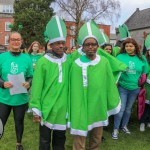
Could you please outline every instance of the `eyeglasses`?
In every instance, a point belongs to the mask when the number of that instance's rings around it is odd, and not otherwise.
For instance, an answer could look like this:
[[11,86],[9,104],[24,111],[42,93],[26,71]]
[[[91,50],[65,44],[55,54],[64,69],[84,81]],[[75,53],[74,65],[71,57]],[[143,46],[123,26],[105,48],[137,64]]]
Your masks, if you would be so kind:
[[20,42],[21,40],[22,39],[17,39],[11,38],[10,41],[15,42],[15,41]]
[[89,46],[94,47],[99,45],[96,43],[86,43],[82,45],[85,47],[91,47]]

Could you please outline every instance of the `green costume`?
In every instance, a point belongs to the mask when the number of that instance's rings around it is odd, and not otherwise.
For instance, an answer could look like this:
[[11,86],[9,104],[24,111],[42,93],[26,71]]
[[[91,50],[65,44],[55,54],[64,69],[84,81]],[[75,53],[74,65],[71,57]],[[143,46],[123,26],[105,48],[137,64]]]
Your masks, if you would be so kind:
[[118,46],[114,46],[112,51],[112,55],[115,57],[119,54],[120,50],[120,49]]
[[31,58],[32,62],[33,69],[35,69],[36,62],[44,55],[38,53],[36,54],[31,54],[33,53],[29,54],[30,58]]
[[146,93],[146,102],[147,100],[150,104],[150,64],[149,66],[149,71],[145,85]]
[[148,66],[147,61],[145,57],[146,56],[141,56],[143,57],[143,61],[139,59],[135,54],[135,56],[131,56],[126,53],[122,53],[117,56],[117,60],[118,59],[126,64],[128,67],[127,71],[122,73],[119,80],[119,84],[124,88],[126,89],[133,90],[138,88],[138,80],[142,73],[143,73],[147,74],[148,72]]
[[[15,75],[19,74],[23,72],[24,74],[24,78],[26,79],[28,77],[32,77],[33,73],[32,65],[30,57],[26,54],[22,53],[20,55],[16,56],[12,55],[11,52],[6,52],[0,55],[0,75],[3,81],[8,81],[8,74]],[[28,94],[26,93],[17,94],[13,95],[10,95],[10,92],[8,88],[0,88],[0,102],[11,106],[16,106],[24,104],[28,102]]]
[[[117,81],[120,76],[120,74],[121,72],[126,70],[127,68],[127,66],[123,63],[112,56],[103,50],[99,48],[98,49],[97,54],[101,56],[103,56],[107,58],[109,62],[114,76],[116,81]],[[73,62],[75,60],[81,56],[85,55],[85,54],[82,49],[82,47],[76,50],[76,51],[71,54],[71,58]]]
[[69,114],[69,125],[71,129],[71,134],[79,135],[83,136],[87,136],[88,131],[94,129],[92,128],[103,126],[107,126],[108,124],[108,116],[118,113],[120,109],[120,100],[118,91],[108,60],[104,57],[102,56],[96,55],[96,58],[92,61],[86,61],[88,60],[84,58],[82,58],[86,56],[82,56],[75,61],[72,65],[70,72],[70,98],[69,105],[70,103]]
[[39,60],[36,65],[36,69],[34,73],[34,77],[32,82],[32,86],[31,90],[32,90],[31,94],[30,107],[37,115],[41,116],[42,120],[42,124],[46,126],[51,129],[62,130],[66,130],[66,124],[67,120],[66,119],[67,111],[68,91],[68,82],[69,64],[69,60],[68,60],[66,55],[59,59],[57,58],[53,58],[49,55],[47,54]]

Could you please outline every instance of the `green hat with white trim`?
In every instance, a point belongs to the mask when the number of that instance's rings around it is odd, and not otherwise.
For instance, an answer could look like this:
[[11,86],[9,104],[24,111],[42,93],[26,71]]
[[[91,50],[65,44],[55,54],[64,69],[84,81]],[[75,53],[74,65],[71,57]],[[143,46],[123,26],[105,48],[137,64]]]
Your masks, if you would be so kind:
[[121,27],[119,24],[119,28],[120,40],[122,41],[126,39],[131,37],[129,31],[128,32],[128,28],[124,23]]
[[148,34],[145,40],[145,46],[147,50],[150,50],[150,34]]
[[100,44],[99,42],[100,46],[101,46],[107,43],[109,43],[109,39],[107,35],[104,33],[103,32],[100,28],[99,33],[100,31]]
[[79,32],[78,39],[78,43],[80,46],[83,45],[84,41],[89,38],[93,38],[97,40],[98,43],[98,45],[100,40],[99,35],[99,28],[95,25],[96,24],[92,22],[94,21],[90,21],[85,23],[84,23],[80,29]]
[[59,41],[66,41],[66,37],[67,33],[66,26],[63,20],[61,19],[56,15],[57,16],[53,16],[49,22],[47,23],[46,28],[46,33],[50,43],[53,43]]

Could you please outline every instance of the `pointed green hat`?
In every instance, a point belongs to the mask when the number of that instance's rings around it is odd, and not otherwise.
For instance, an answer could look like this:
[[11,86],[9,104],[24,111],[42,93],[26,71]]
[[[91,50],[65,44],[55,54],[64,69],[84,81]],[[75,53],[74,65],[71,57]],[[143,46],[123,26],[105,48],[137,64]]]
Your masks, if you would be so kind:
[[53,16],[49,22],[47,23],[46,28],[46,33],[50,43],[53,43],[59,41],[66,41],[66,37],[67,33],[66,26],[63,20],[61,19],[56,15],[57,16]]
[[97,40],[97,41],[99,45],[99,39],[100,41],[99,34],[99,28],[95,25],[96,24],[92,22],[94,21],[91,21],[84,23],[80,29],[79,32],[78,39],[78,43],[80,46],[83,45],[84,41],[88,38],[93,38]]
[[122,26],[125,30],[127,34],[127,37],[131,38],[131,36],[127,26],[125,25],[127,24],[123,24]]
[[100,30],[102,29],[99,30],[100,34],[100,44],[99,42],[100,46],[101,46],[105,44],[105,43],[109,43],[109,39],[107,35]]
[[119,28],[120,40],[122,41],[126,39],[131,37],[129,31],[128,32],[128,28],[124,23],[121,27],[119,24]]
[[148,34],[145,40],[145,46],[147,50],[150,50],[150,34]]

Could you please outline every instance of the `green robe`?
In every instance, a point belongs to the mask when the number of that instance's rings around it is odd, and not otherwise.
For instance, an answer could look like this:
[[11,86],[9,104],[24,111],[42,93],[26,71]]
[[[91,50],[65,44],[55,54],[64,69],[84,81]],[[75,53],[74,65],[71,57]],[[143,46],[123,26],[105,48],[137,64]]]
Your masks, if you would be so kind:
[[70,64],[65,54],[64,55],[61,59],[56,58],[58,59],[53,58],[46,54],[45,56],[40,59],[37,62],[32,83],[31,94],[30,107],[33,111],[35,113],[40,116],[41,116],[42,120],[41,124],[43,124],[49,128],[51,129],[62,130],[66,130],[67,118],[66,120],[67,113],[68,93],[68,76]]
[[107,126],[108,124],[108,116],[118,113],[120,109],[120,99],[117,87],[108,61],[105,57],[97,55],[95,60],[94,60],[90,62],[82,62],[80,58],[73,62],[70,72],[70,87],[69,112],[68,126],[71,128],[71,134],[85,136],[87,136],[88,131],[94,129],[92,128],[103,126]]
[[116,46],[113,47],[112,55],[115,57],[119,54],[120,50],[120,47]]
[[[127,65],[117,59],[106,52],[102,49],[100,48],[98,48],[97,54],[101,56],[103,56],[108,59],[109,62],[114,76],[116,81],[117,82],[120,76],[121,72],[125,71],[127,69]],[[85,55],[86,54],[82,51],[82,47],[80,48],[71,54],[71,57],[72,61],[73,61],[80,57],[81,56]]]
[[149,104],[150,102],[150,64],[149,66],[149,72],[147,78],[147,80],[145,84],[146,94],[146,100]]

